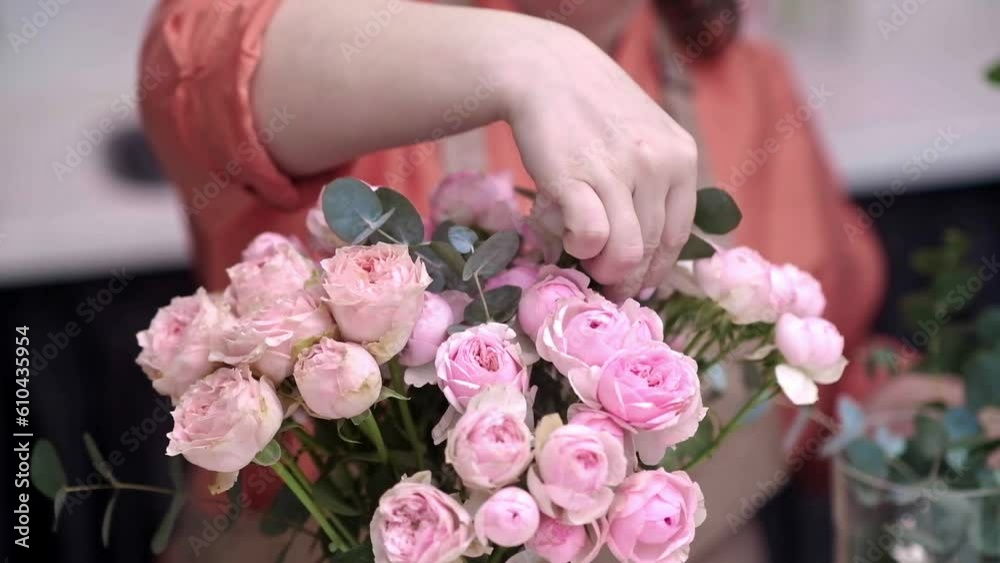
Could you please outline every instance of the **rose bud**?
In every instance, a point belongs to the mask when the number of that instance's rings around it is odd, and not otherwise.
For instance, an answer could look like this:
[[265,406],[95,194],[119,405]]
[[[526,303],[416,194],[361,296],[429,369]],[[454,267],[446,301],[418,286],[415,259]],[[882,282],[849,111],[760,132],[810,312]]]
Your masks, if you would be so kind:
[[563,299],[571,298],[582,299],[586,296],[586,290],[590,282],[589,278],[579,270],[561,269],[551,265],[542,267],[538,275],[538,280],[523,292],[518,309],[518,321],[522,329],[530,338],[535,339],[539,330],[548,317],[556,311]]
[[301,291],[278,299],[241,317],[228,317],[224,323],[217,345],[210,358],[231,365],[248,364],[259,375],[269,378],[277,385],[290,375],[296,359],[291,355],[301,343],[332,333],[335,328],[328,309],[310,294]]
[[796,405],[805,405],[815,403],[818,398],[818,389],[816,384],[832,384],[839,380],[848,362],[843,356],[844,338],[832,323],[822,318],[800,318],[790,313],[786,313],[779,318],[775,332],[775,344],[787,362],[778,366],[775,371],[778,384],[789,399]]
[[324,338],[301,354],[293,370],[296,385],[308,410],[317,417],[328,419],[346,419],[365,413],[377,400],[382,388],[382,380],[379,366],[373,357],[362,346],[352,343],[344,343],[328,338]]
[[534,464],[528,471],[527,484],[542,513],[568,523],[577,525],[590,523],[604,516],[614,496],[612,488],[624,479],[627,469],[622,443],[606,433],[597,431],[585,426],[572,424],[561,426],[557,415],[549,415],[542,420],[538,430]]
[[304,254],[301,244],[296,239],[287,237],[273,232],[266,232],[255,237],[247,247],[242,252],[242,260],[246,262],[262,262],[276,255],[281,254],[289,250],[295,251]]
[[485,490],[491,490],[513,483],[518,480],[532,459],[531,447],[532,435],[525,422],[527,414],[527,403],[521,391],[509,385],[490,386],[474,397],[469,403],[468,407],[449,434],[445,455],[446,461],[452,465],[466,487]]
[[431,217],[434,224],[440,224],[446,221],[451,221],[459,225],[476,226],[491,232],[514,229],[519,218],[512,175],[508,172],[493,174],[470,171],[461,171],[446,176],[434,191],[431,197]]
[[409,339],[399,358],[401,365],[410,367],[423,365],[432,362],[436,355],[438,347],[446,340],[448,328],[459,321],[455,316],[452,308],[446,300],[439,295],[431,293],[425,293],[423,303],[420,312]]
[[209,356],[213,346],[214,336],[222,315],[220,308],[204,289],[199,289],[193,296],[175,297],[168,306],[160,308],[151,322],[149,328],[137,334],[137,341],[142,350],[135,361],[152,382],[154,388],[158,393],[177,399],[187,390],[190,385],[213,370],[214,365]]
[[438,350],[435,361],[435,368],[438,384],[451,405],[459,412],[464,412],[471,398],[487,386],[509,384],[523,394],[528,390],[528,373],[515,332],[503,323],[485,323],[451,335]]
[[370,524],[370,534],[376,563],[431,563],[456,561],[467,550],[474,539],[470,515],[457,501],[430,484],[430,472],[424,471],[403,480],[383,494]]
[[733,322],[737,324],[749,324],[768,320],[773,322],[774,316],[771,304],[771,288],[770,275],[771,265],[754,250],[744,247],[738,247],[731,249],[720,249],[710,258],[695,261],[694,268],[696,280],[706,296],[716,302],[731,315]]
[[182,396],[172,414],[175,426],[167,435],[169,442],[166,453],[170,456],[181,454],[189,462],[205,469],[220,472],[234,472],[243,468],[273,439],[280,427],[283,416],[281,404],[270,381],[254,379],[246,367],[232,368],[221,368],[195,383]]
[[669,473],[661,469],[650,471],[641,471],[630,476],[620,485],[608,514],[608,527],[607,544],[611,552],[618,560],[639,563],[682,562],[687,561],[691,543],[695,536],[695,528],[705,520],[706,514],[703,495],[698,484],[693,482],[685,472],[679,471]]
[[351,246],[342,248],[332,257],[320,262],[324,271],[323,286],[329,298],[328,304],[344,339],[363,344],[381,365],[402,350],[409,338],[422,306],[424,290],[432,282],[422,262],[411,259],[407,246],[379,243],[372,246]]
[[826,305],[826,299],[820,283],[815,277],[791,264],[785,264],[777,268],[793,289],[794,296],[787,310],[782,312],[789,312],[801,317],[818,317],[822,315]]
[[[525,544],[528,555],[536,554],[549,563],[590,563],[596,559],[605,542],[607,530],[606,522],[602,519],[587,525],[573,525],[561,522],[557,519],[542,515],[536,535]],[[536,561],[535,559],[524,557],[522,561]]]
[[474,524],[477,536],[484,542],[488,540],[499,546],[512,547],[523,544],[532,538],[538,529],[540,516],[537,504],[528,492],[516,487],[509,487],[497,491],[475,513]]
[[268,306],[276,300],[305,290],[308,282],[313,279],[317,271],[313,262],[298,251],[290,241],[276,242],[273,234],[259,236],[245,251],[251,258],[226,269],[231,282],[225,293],[226,300],[231,304],[238,315],[250,314],[260,308]]
[[516,265],[504,271],[489,279],[484,286],[484,290],[488,291],[503,286],[514,286],[519,287],[523,290],[534,284],[538,277],[540,269],[540,265],[529,263]]

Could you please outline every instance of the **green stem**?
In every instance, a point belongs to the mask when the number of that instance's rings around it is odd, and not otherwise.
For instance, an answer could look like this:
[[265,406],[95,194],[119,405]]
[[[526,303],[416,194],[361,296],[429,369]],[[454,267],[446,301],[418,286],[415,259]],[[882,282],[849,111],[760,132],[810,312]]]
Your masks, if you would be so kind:
[[707,447],[703,449],[691,460],[681,468],[686,471],[689,470],[705,459],[711,457],[728,435],[738,427],[740,422],[759,404],[769,399],[773,396],[771,392],[775,390],[773,383],[769,383],[762,386],[752,395],[747,400],[739,410],[720,431],[716,438]]
[[347,541],[334,529],[322,510],[317,506],[303,485],[297,479],[290,468],[292,464],[283,459],[271,466],[286,484],[316,521],[333,544],[341,551],[345,551],[349,549]]
[[117,482],[113,484],[88,486],[88,485],[64,487],[64,491],[68,493],[83,491],[110,490],[133,490],[173,496],[176,492],[175,490],[166,488],[140,484],[125,483],[121,482]]
[[391,465],[394,473],[396,473],[396,469],[392,463],[386,446],[377,422],[369,410],[369,413],[360,421],[359,428],[364,435],[372,442],[376,449],[380,463]]
[[[294,460],[288,460],[287,467],[290,472],[307,491],[311,493],[311,481],[307,478],[298,465]],[[337,515],[326,511],[326,513],[331,523],[347,540],[351,546],[358,545],[353,535],[349,532],[344,524],[340,520]]]
[[[425,445],[422,440],[418,431],[410,410],[408,401],[397,400],[396,402],[403,424],[405,432],[417,456],[420,470],[427,468],[425,457]],[[402,368],[396,359],[392,359],[389,364],[389,368],[391,376],[391,382],[394,390],[401,395],[406,395],[406,387],[403,377]]]
[[505,560],[503,558],[510,549],[506,547],[497,546],[494,550],[489,559],[489,563],[500,563]]
[[483,290],[478,274],[473,276],[477,289],[478,294],[484,309],[485,316],[487,320],[491,320],[489,309]]

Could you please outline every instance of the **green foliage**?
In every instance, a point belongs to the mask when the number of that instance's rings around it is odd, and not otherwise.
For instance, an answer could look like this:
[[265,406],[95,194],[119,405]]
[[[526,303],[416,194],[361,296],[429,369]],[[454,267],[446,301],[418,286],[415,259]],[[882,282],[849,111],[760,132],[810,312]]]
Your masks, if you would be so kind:
[[482,298],[474,298],[466,307],[464,313],[464,323],[471,326],[488,322],[506,322],[512,318],[517,310],[522,291],[520,287],[506,285],[484,292]]
[[280,445],[277,441],[272,439],[269,443],[265,445],[263,449],[254,457],[253,462],[258,465],[265,466],[271,466],[278,462],[281,458],[282,454],[282,450]]
[[718,188],[711,187],[698,190],[694,224],[707,234],[725,234],[730,232],[738,226],[742,219],[742,214],[732,197],[726,192]]
[[371,235],[371,242],[382,242],[398,244],[414,245],[422,242],[424,235],[424,225],[420,216],[410,201],[404,196],[391,188],[381,187],[375,193],[384,211],[391,214],[378,230]]
[[466,262],[462,275],[463,280],[469,280],[477,276],[482,280],[490,278],[503,270],[517,254],[520,246],[520,236],[514,231],[503,231],[494,234],[480,244]]
[[380,221],[385,221],[383,208],[380,199],[367,183],[354,178],[340,178],[327,185],[322,192],[322,207],[325,218],[330,229],[341,239],[356,244],[363,243],[367,238],[364,234],[370,231],[370,227]]
[[168,468],[174,492],[167,510],[151,540],[150,549],[155,554],[161,554],[166,548],[178,518],[186,502],[185,486],[182,462],[179,457],[171,457],[168,463]]
[[710,257],[715,254],[715,248],[697,235],[692,233],[680,253],[678,260],[691,260],[702,259]]
[[32,483],[37,489],[49,498],[55,498],[58,492],[66,486],[66,476],[56,449],[50,441],[42,439],[35,443],[31,456],[31,465],[30,470]]

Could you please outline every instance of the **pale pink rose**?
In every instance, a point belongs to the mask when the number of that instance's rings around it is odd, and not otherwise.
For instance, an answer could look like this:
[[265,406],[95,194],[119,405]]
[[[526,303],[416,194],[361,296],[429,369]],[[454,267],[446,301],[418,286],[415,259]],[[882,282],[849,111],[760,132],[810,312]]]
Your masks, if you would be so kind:
[[787,311],[781,312],[790,312],[800,317],[818,317],[822,315],[826,305],[826,299],[820,283],[815,277],[791,264],[785,264],[778,267],[794,289],[794,297]]
[[602,519],[588,525],[574,525],[562,522],[542,514],[536,535],[525,544],[527,557],[522,557],[519,561],[536,561],[533,555],[541,556],[546,563],[590,563],[595,560],[605,543],[607,532],[606,520]]
[[699,286],[695,277],[694,270],[694,261],[690,260],[683,260],[675,263],[661,284],[657,289],[656,294],[659,299],[666,299],[676,292],[688,296],[701,298],[705,296],[704,292]]
[[491,490],[516,482],[532,460],[532,434],[525,422],[527,414],[527,404],[522,391],[509,385],[489,386],[471,399],[466,410],[449,433],[445,456],[446,461],[452,465],[466,487],[474,489]]
[[491,385],[511,385],[523,394],[528,389],[528,373],[515,332],[503,323],[486,323],[452,334],[437,351],[435,369],[438,384],[451,405],[459,412],[463,412],[471,399],[482,389]]
[[782,390],[794,404],[802,405],[815,403],[818,398],[818,389],[816,384],[832,384],[839,380],[848,362],[843,356],[844,338],[832,323],[820,318],[800,318],[790,313],[786,313],[779,318],[775,331],[775,344],[785,359],[785,363],[776,367],[776,379]]
[[290,375],[296,359],[292,353],[299,351],[304,344],[333,332],[335,327],[329,311],[319,300],[308,293],[302,291],[279,298],[241,317],[227,316],[210,359],[232,365],[247,364],[259,375],[269,378],[277,385]]
[[534,284],[538,277],[540,270],[540,266],[536,264],[527,263],[514,266],[498,274],[487,281],[484,287],[486,291],[504,286],[514,286],[519,287],[523,290]]
[[476,226],[491,232],[515,229],[519,216],[512,175],[508,172],[492,174],[470,171],[461,171],[446,176],[431,195],[431,218],[435,225],[448,221],[467,226]]
[[175,426],[167,435],[169,442],[166,452],[168,456],[181,455],[190,463],[211,471],[232,472],[242,469],[273,439],[280,427],[283,416],[283,410],[271,382],[266,379],[258,380],[253,378],[246,366],[237,368],[221,368],[192,385],[182,396],[172,414]]
[[141,351],[136,362],[152,382],[154,388],[158,393],[178,399],[190,385],[213,370],[214,364],[209,358],[222,317],[220,308],[204,289],[199,289],[193,296],[175,297],[168,306],[160,308],[152,320],[149,328],[136,334]]
[[418,317],[406,346],[400,354],[399,359],[401,365],[410,367],[423,365],[433,361],[436,355],[438,347],[446,340],[448,328],[461,320],[455,316],[452,308],[444,298],[436,294],[425,292],[422,306]]
[[626,479],[619,488],[608,515],[608,529],[607,545],[618,560],[636,563],[682,563],[687,560],[691,544],[695,536],[695,529],[705,520],[706,514],[703,495],[699,486],[685,472],[679,471],[669,473],[662,469],[637,472]]
[[605,515],[614,495],[613,488],[624,479],[627,471],[627,463],[621,442],[604,432],[597,431],[589,427],[575,424],[559,426],[558,415],[549,415],[540,423],[535,453],[535,463],[528,471],[527,485],[543,513],[571,524],[581,525],[593,522]]
[[443,563],[457,561],[470,546],[474,538],[471,516],[457,501],[432,485],[430,472],[425,471],[403,480],[383,494],[370,524],[370,533],[376,563]]
[[307,212],[305,224],[307,232],[309,233],[312,246],[319,255],[328,257],[333,255],[338,249],[347,245],[347,243],[338,237],[330,228],[325,218],[321,205],[321,197],[316,206],[312,208]]
[[716,302],[731,315],[734,324],[745,324],[775,320],[771,303],[770,264],[754,250],[742,246],[730,249],[720,249],[710,258],[694,261],[695,278],[707,297]]
[[253,262],[262,262],[274,256],[290,250],[304,254],[302,246],[297,239],[287,237],[283,235],[271,232],[265,232],[255,237],[242,252],[242,261]]
[[297,387],[308,410],[317,417],[327,419],[347,419],[364,413],[377,401],[382,388],[382,380],[379,366],[373,357],[362,346],[352,343],[344,343],[328,338],[324,338],[302,353],[294,367],[294,376]]
[[536,347],[540,357],[553,363],[560,372],[567,375],[574,369],[601,365],[620,349],[645,342],[663,340],[663,325],[661,319],[653,310],[640,306],[636,301],[629,299],[619,306],[595,293],[584,299],[566,299],[545,321],[537,333]]
[[549,265],[541,268],[536,282],[523,291],[518,310],[518,321],[522,329],[533,340],[547,318],[556,311],[564,299],[582,299],[586,297],[590,281],[588,277],[580,271],[571,269],[562,269]]
[[523,544],[534,536],[539,527],[540,513],[536,502],[528,492],[516,487],[508,487],[495,492],[476,512],[474,522],[476,533],[481,541],[490,541],[499,546],[512,547]]
[[307,284],[315,279],[317,271],[314,263],[298,251],[292,243],[282,244],[274,244],[273,237],[268,236],[261,242],[256,241],[246,250],[251,258],[230,267],[227,272],[231,282],[225,293],[226,300],[231,304],[238,315],[245,315],[267,306],[277,299],[306,290]]
[[658,464],[667,448],[692,437],[707,411],[703,406],[696,362],[687,356],[673,350],[663,342],[647,341],[621,350],[612,355],[602,366],[570,370],[569,380],[582,401],[590,406],[603,409],[623,425],[635,432],[635,445],[641,460],[648,465]]
[[600,432],[605,432],[622,443],[623,449],[630,466],[635,465],[635,449],[633,441],[633,432],[622,425],[616,418],[605,411],[587,406],[581,403],[574,403],[568,407],[569,423],[586,426]]
[[407,246],[378,243],[372,246],[351,246],[342,248],[332,257],[322,261],[323,285],[329,299],[328,304],[344,339],[363,344],[381,365],[403,349],[409,338],[422,306],[424,291],[432,282],[422,262],[411,259]]

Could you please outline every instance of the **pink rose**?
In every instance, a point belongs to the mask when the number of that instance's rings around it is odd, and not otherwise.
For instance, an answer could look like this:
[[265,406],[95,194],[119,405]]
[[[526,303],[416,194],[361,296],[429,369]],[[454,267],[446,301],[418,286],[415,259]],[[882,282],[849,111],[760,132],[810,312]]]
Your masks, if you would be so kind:
[[774,320],[774,313],[771,304],[770,264],[755,251],[744,246],[731,249],[720,249],[710,258],[695,261],[694,268],[696,280],[706,296],[716,302],[730,314],[734,323],[743,324]]
[[589,406],[602,408],[622,424],[636,432],[635,445],[641,460],[648,465],[658,464],[667,448],[693,436],[707,410],[703,407],[696,361],[672,349],[663,342],[649,341],[619,350],[600,367],[572,370],[569,375],[570,382],[580,398]]
[[487,174],[480,172],[464,171],[450,174],[444,178],[431,196],[431,218],[436,225],[449,220],[457,224],[469,226],[477,226],[488,231],[514,230],[519,216],[512,176],[509,172]]
[[693,482],[685,472],[679,471],[669,473],[661,469],[637,472],[626,479],[619,488],[608,515],[609,530],[607,540],[608,547],[618,560],[639,563],[682,563],[687,561],[691,543],[695,536],[695,528],[705,520],[706,514],[703,495],[698,484]]
[[286,239],[285,243],[274,244],[274,234],[264,234],[254,241],[246,251],[251,258],[230,267],[227,271],[231,283],[225,294],[226,299],[232,304],[238,315],[246,315],[269,305],[275,300],[305,290],[307,283],[314,279],[317,271],[313,262],[303,255]]
[[242,260],[246,262],[262,262],[276,255],[292,250],[300,253],[304,253],[300,243],[296,239],[287,237],[273,232],[266,232],[255,237],[247,247],[242,251]]
[[499,323],[486,323],[452,334],[437,351],[435,366],[438,385],[452,406],[459,412],[464,412],[471,398],[487,386],[509,384],[524,394],[528,389],[528,374],[515,333],[509,326]]
[[528,263],[526,264],[516,265],[498,274],[487,281],[484,287],[486,291],[507,285],[519,287],[523,290],[534,284],[539,275],[540,265]]
[[[557,519],[542,515],[536,535],[525,544],[527,552],[515,556],[517,561],[531,562],[538,561],[532,555],[539,555],[548,563],[589,563],[595,560],[604,544],[607,532],[606,522],[602,519],[587,525],[574,525],[561,522]],[[516,559],[512,559],[509,563],[513,563]]]
[[524,290],[518,309],[518,321],[524,332],[532,339],[536,338],[539,330],[548,317],[557,310],[563,300],[571,298],[579,300],[585,298],[587,288],[590,282],[589,278],[579,270],[561,269],[551,265],[542,267],[535,283]]
[[440,563],[456,561],[467,550],[474,539],[471,518],[467,511],[454,499],[430,484],[430,472],[424,471],[403,480],[383,494],[370,524],[370,533],[376,563]]
[[364,413],[377,401],[382,388],[382,380],[378,363],[364,348],[356,344],[339,342],[330,338],[323,338],[300,356],[294,367],[294,376],[297,387],[309,411],[317,417],[327,419],[347,419]]
[[614,496],[612,488],[620,483],[626,476],[627,464],[621,442],[607,434],[582,425],[570,424],[562,427],[557,415],[549,415],[542,420],[537,431],[535,458],[536,463],[528,470],[527,485],[543,513],[568,523],[578,525],[590,523],[604,516]]
[[776,367],[776,379],[782,390],[794,404],[803,405],[815,403],[818,398],[818,389],[816,384],[832,384],[839,380],[848,362],[843,356],[844,338],[832,323],[822,318],[800,318],[790,313],[785,313],[778,320],[775,331],[775,344],[787,362]]
[[306,342],[334,332],[335,328],[329,312],[318,300],[306,292],[301,291],[280,298],[241,317],[230,317],[225,322],[216,346],[210,358],[230,365],[247,364],[259,375],[269,378],[277,385],[290,375],[296,358],[291,355]]
[[363,344],[381,365],[402,350],[409,338],[422,306],[424,291],[432,282],[422,262],[411,259],[407,246],[378,243],[372,246],[353,246],[341,248],[334,256],[320,262],[324,271],[323,286],[329,298],[328,303],[343,337],[347,340]]
[[223,472],[234,472],[243,468],[273,439],[280,427],[283,416],[282,407],[270,381],[254,379],[246,367],[232,368],[221,368],[193,384],[182,396],[172,414],[175,426],[167,435],[169,442],[166,452],[169,456],[181,454],[190,463],[212,471]]
[[214,365],[209,357],[221,317],[220,309],[204,289],[199,289],[193,296],[175,297],[168,306],[159,309],[148,329],[137,333],[137,341],[142,350],[135,361],[152,382],[154,388],[158,393],[178,399],[191,384],[212,371]]
[[453,429],[449,433],[445,455],[446,461],[452,465],[466,487],[475,489],[492,490],[516,482],[527,467],[532,457],[531,445],[532,435],[525,422],[527,411],[526,400],[520,390],[509,385],[489,386],[473,398]]
[[330,228],[325,218],[321,205],[321,197],[316,205],[307,212],[305,223],[307,232],[309,233],[312,246],[318,255],[325,256],[332,256],[338,249],[347,245],[347,243],[338,237]]
[[[818,317],[822,315],[826,305],[826,299],[820,283],[815,277],[791,264],[786,264],[773,268],[779,272],[776,276],[782,279],[781,284],[786,285],[792,288],[792,296],[785,308],[778,311],[778,313],[790,312],[800,317]],[[777,277],[772,273],[772,281]]]
[[446,340],[448,328],[462,319],[455,316],[452,308],[446,300],[439,295],[427,292],[424,296],[423,303],[418,317],[408,341],[399,358],[400,362],[403,366],[419,366],[434,361],[438,347]]
[[569,423],[585,426],[597,431],[606,433],[622,443],[623,449],[630,466],[635,466],[635,450],[633,440],[633,432],[625,427],[613,416],[602,410],[589,407],[581,403],[574,403],[568,407]]
[[553,363],[560,372],[567,375],[575,369],[601,365],[617,351],[628,346],[645,342],[663,340],[663,325],[658,315],[650,309],[641,306],[635,301],[629,298],[620,307],[595,293],[585,299],[568,299],[563,301],[553,314],[548,317],[537,334],[536,346],[540,356]]
[[499,546],[512,547],[523,544],[534,536],[539,526],[540,515],[537,504],[529,493],[516,487],[508,487],[493,494],[475,513],[474,524],[477,536],[484,542],[488,540]]
[[657,297],[661,299],[665,299],[671,296],[675,292],[688,296],[702,298],[706,296],[698,284],[694,272],[694,262],[691,260],[683,260],[675,263],[657,290]]

